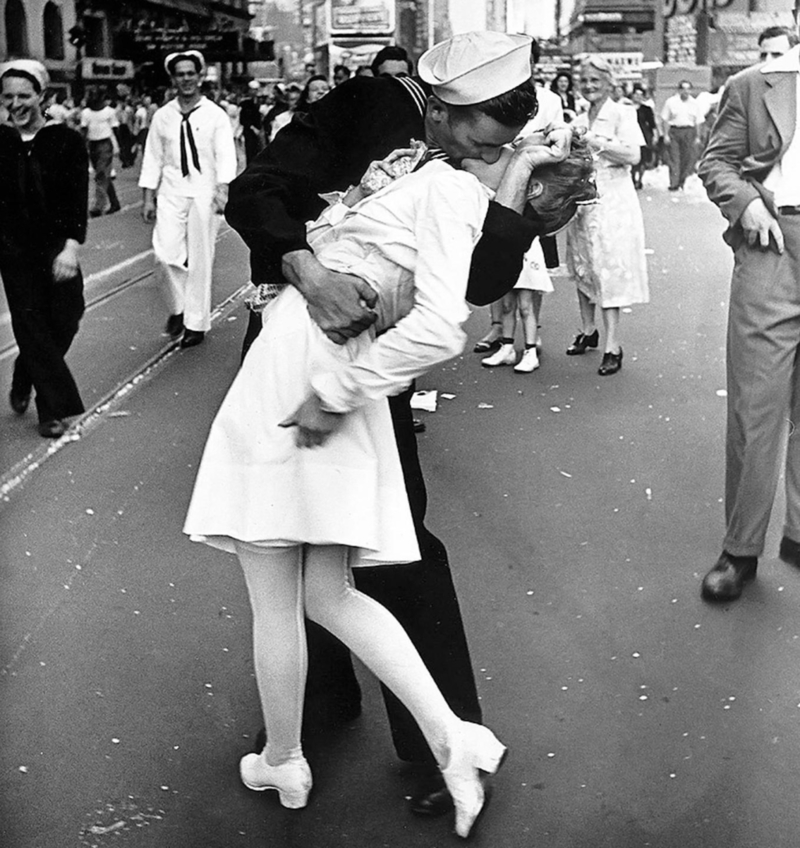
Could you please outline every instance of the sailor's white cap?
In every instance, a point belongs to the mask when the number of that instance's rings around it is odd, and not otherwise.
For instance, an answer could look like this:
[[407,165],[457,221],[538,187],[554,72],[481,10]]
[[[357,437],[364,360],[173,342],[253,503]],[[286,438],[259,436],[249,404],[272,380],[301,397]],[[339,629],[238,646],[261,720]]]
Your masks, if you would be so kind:
[[532,40],[529,36],[487,31],[474,31],[457,35],[434,46],[422,55],[418,64],[418,75],[426,82],[432,85],[434,94],[447,104],[468,106],[486,101],[513,89],[531,78],[531,52]]

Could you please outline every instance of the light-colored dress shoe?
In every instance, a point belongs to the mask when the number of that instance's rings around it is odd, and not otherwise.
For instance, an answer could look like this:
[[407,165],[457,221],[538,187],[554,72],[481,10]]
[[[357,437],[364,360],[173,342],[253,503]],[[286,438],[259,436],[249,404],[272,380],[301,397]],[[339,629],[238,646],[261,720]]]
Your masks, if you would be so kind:
[[246,787],[255,791],[264,791],[271,788],[278,792],[281,806],[291,809],[299,809],[306,806],[312,786],[312,775],[308,764],[304,757],[300,756],[277,766],[270,766],[262,754],[251,753],[243,757],[240,762],[240,777]]
[[447,764],[441,771],[455,807],[455,830],[459,836],[466,839],[472,831],[486,804],[485,779],[496,773],[505,759],[507,748],[484,726],[462,721],[448,741],[449,756]]
[[488,367],[494,367],[506,365],[515,365],[517,357],[515,349],[513,344],[502,344],[498,350],[492,355],[481,360],[482,365]]

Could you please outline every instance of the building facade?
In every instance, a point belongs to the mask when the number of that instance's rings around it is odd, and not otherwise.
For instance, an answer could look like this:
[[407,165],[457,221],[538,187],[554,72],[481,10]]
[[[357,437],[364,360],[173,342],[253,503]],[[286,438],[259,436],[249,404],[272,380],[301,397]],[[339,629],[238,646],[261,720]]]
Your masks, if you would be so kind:
[[55,85],[66,85],[74,77],[78,52],[70,42],[69,32],[77,24],[75,0],[0,0],[0,62],[16,58],[32,58],[42,61],[47,68]]
[[714,85],[720,84],[733,73],[759,61],[758,34],[772,25],[795,26],[788,0],[663,0],[664,32],[664,59],[667,64],[710,66]]
[[55,82],[75,85],[121,82],[151,86],[164,83],[163,56],[176,49],[201,48],[210,64],[211,76],[226,80],[244,76],[244,40],[248,33],[250,20],[246,0],[94,0],[0,0],[3,12],[0,22],[0,59],[22,57],[36,58],[45,62]]

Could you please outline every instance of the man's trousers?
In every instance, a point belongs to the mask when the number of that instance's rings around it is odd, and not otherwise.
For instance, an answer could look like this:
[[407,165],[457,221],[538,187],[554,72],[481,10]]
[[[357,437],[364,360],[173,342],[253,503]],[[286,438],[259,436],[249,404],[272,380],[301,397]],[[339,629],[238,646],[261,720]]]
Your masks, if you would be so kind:
[[38,419],[42,423],[81,414],[84,408],[76,383],[65,360],[65,356],[77,332],[84,311],[83,280],[80,270],[74,279],[57,283],[52,279],[51,258],[57,250],[44,250],[41,261],[19,256],[0,258],[0,269],[9,306],[13,331],[19,350],[12,378],[12,392],[21,397],[27,396],[34,388]]
[[157,213],[153,236],[153,245],[156,258],[164,267],[168,310],[171,315],[182,314],[184,326],[191,330],[205,332],[210,329],[211,291],[216,238],[222,217],[213,210],[213,196],[187,197],[159,194],[157,198]]
[[780,223],[785,241],[785,252],[780,256],[772,246],[767,250],[749,247],[744,240],[736,249],[730,299],[727,349],[728,403],[726,451],[726,533],[723,549],[734,556],[759,556],[762,552],[780,472],[784,443],[787,447],[785,467],[786,505],[785,536],[800,542],[800,365],[797,360],[800,347],[800,215],[780,215]]
[[696,155],[696,141],[697,135],[694,127],[669,127],[670,141],[668,149],[669,184],[670,188],[678,188],[683,187],[685,180],[694,170]]

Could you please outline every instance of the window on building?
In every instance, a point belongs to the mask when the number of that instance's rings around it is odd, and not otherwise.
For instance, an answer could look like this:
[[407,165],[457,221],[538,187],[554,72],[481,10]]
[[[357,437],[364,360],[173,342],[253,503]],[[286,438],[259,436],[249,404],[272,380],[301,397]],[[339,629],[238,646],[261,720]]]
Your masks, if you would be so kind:
[[45,55],[47,59],[61,60],[65,58],[63,25],[61,11],[58,5],[54,2],[47,2],[44,9],[43,20]]
[[5,10],[6,50],[9,57],[24,57],[29,54],[27,24],[25,11],[22,0],[6,0]]

